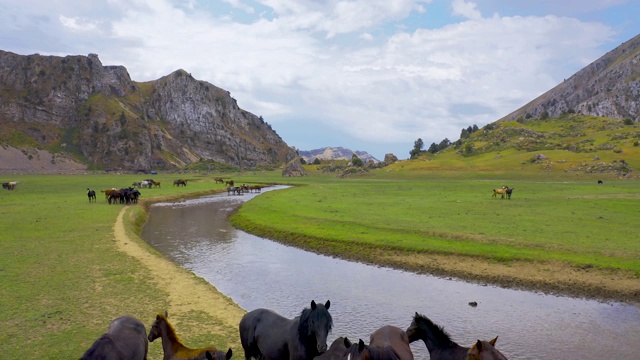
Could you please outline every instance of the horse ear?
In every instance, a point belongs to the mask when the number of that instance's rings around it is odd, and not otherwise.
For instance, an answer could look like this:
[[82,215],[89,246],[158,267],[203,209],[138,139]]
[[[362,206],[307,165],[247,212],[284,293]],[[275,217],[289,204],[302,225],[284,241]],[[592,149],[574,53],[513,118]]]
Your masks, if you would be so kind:
[[169,311],[165,310],[165,317],[168,318],[168,312]]
[[361,339],[359,339],[358,347],[358,351],[361,352],[364,350],[365,346],[364,341]]
[[311,305],[311,310],[315,310],[317,306],[314,300],[312,300]]
[[498,338],[498,336],[495,337],[495,338],[489,341],[489,343],[493,346],[495,346],[495,344]]
[[233,349],[229,348],[227,353],[226,354],[226,358],[227,360],[231,359],[232,355],[232,350]]
[[344,337],[344,344],[346,348],[352,347],[351,346],[352,344],[350,340],[346,337]]
[[476,344],[475,344],[477,349],[478,349],[479,352],[482,351],[482,342],[479,340],[478,339]]
[[330,300],[327,300],[326,304],[325,302],[325,308],[328,310],[330,307]]

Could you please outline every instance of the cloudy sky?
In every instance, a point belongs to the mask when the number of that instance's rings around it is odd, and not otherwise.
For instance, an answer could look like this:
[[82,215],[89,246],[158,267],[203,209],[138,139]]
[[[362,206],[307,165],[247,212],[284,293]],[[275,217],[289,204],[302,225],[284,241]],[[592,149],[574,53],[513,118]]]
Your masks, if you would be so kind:
[[134,81],[151,81],[179,69],[231,92],[241,108],[263,117],[287,144],[303,151],[335,145],[368,152],[380,160],[388,152],[407,159],[416,139],[421,138],[427,147],[444,139],[458,140],[461,129],[475,124],[481,127],[504,116],[545,92],[618,45],[640,34],[640,0],[214,0],[0,0],[0,49],[23,55],[77,55],[98,54],[104,65],[125,65]]

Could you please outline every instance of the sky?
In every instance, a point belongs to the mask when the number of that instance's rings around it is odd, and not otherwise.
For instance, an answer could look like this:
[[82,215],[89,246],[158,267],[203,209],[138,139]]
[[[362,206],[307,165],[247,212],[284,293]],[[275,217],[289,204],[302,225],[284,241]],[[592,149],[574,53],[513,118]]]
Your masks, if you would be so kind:
[[35,54],[60,56],[97,54],[104,65],[123,65],[135,82],[152,81],[182,68],[196,78],[229,91],[241,108],[263,118],[287,144],[303,151],[335,145],[366,152],[382,161],[389,152],[405,160],[419,137],[427,147],[444,139],[459,140],[461,129],[476,125],[480,128],[518,109],[616,47],[640,33],[640,0],[217,0],[0,0],[0,50],[26,55]]

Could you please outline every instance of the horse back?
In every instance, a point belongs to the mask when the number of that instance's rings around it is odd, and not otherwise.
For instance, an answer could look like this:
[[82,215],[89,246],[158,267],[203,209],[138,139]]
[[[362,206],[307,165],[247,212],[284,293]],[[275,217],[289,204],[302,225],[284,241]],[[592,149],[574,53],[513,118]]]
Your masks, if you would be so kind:
[[389,325],[387,325],[380,328],[370,335],[370,345],[368,346],[380,348],[391,347],[401,360],[414,360],[413,355],[409,343],[408,337],[405,331],[397,327]]

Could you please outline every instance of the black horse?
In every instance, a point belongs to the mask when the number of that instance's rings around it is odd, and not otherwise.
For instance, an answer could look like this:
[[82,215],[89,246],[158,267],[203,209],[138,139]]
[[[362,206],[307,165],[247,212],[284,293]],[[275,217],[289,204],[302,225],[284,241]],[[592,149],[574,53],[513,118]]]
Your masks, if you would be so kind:
[[240,339],[244,350],[246,360],[253,358],[258,359],[281,360],[310,360],[323,353],[327,350],[327,337],[332,328],[333,322],[329,312],[330,304],[329,300],[324,304],[317,304],[311,300],[311,307],[303,309],[300,315],[293,319],[288,319],[268,309],[256,309],[244,315],[239,324]]
[[413,321],[407,329],[406,333],[410,342],[421,340],[425,343],[430,355],[430,359],[435,360],[459,360],[480,359],[493,360],[491,359],[506,360],[506,357],[503,355],[494,347],[497,337],[489,341],[479,341],[472,347],[465,347],[458,344],[450,338],[449,334],[440,326],[434,323],[427,317],[416,312]]
[[109,360],[146,360],[148,351],[148,343],[146,331],[144,324],[137,319],[131,316],[122,316],[112,321],[109,326],[108,331],[95,341],[91,347],[84,353],[80,360],[100,359]]
[[87,189],[87,195],[90,203],[92,202],[96,202],[96,195],[95,191],[88,188]]

